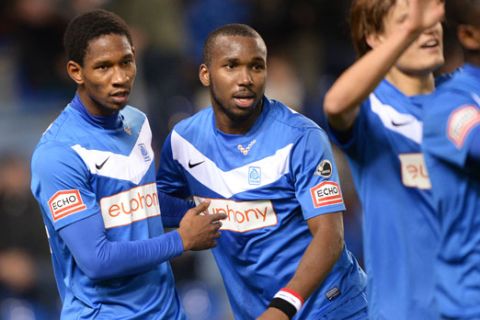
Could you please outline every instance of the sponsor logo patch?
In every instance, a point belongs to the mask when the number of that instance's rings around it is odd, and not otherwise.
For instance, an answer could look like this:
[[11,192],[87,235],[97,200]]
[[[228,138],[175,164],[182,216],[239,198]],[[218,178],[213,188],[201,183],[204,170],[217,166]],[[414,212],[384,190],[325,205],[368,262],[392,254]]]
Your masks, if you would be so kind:
[[57,192],[49,199],[48,204],[54,221],[56,221],[67,216],[81,211],[85,209],[86,205],[84,204],[78,189],[73,189],[71,190],[62,190]]
[[452,142],[458,149],[462,147],[464,143],[467,136],[471,129],[480,124],[480,111],[476,106],[471,105],[469,106],[463,106],[455,110],[450,116],[448,120],[447,129],[447,133],[448,137]]
[[[210,199],[210,205],[207,210],[207,214],[223,213],[227,215],[226,219],[222,220],[222,225],[221,230],[228,230],[236,232],[246,232],[267,227],[272,226],[277,224],[277,216],[273,208],[271,201],[262,200],[260,201],[237,201],[221,199]],[[194,197],[195,202],[197,205],[206,199],[199,197]]]
[[313,204],[315,208],[337,204],[343,204],[343,199],[340,188],[338,184],[332,181],[324,181],[310,189],[312,198]]
[[160,209],[156,185],[155,183],[150,183],[150,184],[139,186],[123,192],[107,197],[102,198],[100,201],[100,205],[105,228],[110,228],[122,226],[151,217],[160,215]]
[[401,169],[402,183],[407,187],[411,187],[421,189],[431,189],[431,184],[425,164],[424,157],[422,153],[414,153],[410,154],[400,154],[399,156],[401,164]]
[[321,176],[325,178],[329,178],[332,174],[332,166],[330,161],[325,159],[324,161],[323,159],[317,167],[315,173],[315,175]]

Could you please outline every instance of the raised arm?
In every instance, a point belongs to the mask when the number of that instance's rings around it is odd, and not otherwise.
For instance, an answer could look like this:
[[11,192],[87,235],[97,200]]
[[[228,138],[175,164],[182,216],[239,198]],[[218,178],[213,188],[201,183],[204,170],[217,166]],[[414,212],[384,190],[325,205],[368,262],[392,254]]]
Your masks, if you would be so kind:
[[409,0],[407,5],[405,0],[399,0],[396,6],[404,6],[406,10],[391,10],[390,14],[396,11],[399,16],[394,18],[394,30],[390,30],[386,38],[387,32],[366,35],[366,41],[372,49],[351,66],[340,76],[327,93],[324,100],[324,110],[329,120],[330,125],[335,129],[342,131],[351,128],[358,113],[360,105],[376,87],[406,49],[415,41],[422,32],[434,26],[444,18],[444,5],[442,0]]

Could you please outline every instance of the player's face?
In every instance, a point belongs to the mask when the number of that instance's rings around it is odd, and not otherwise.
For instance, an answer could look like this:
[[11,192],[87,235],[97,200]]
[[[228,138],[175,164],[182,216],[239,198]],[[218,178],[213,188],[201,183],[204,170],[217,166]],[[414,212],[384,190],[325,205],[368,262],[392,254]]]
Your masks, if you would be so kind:
[[209,86],[212,103],[214,108],[217,125],[222,131],[233,133],[231,128],[240,128],[242,132],[248,130],[260,113],[262,105],[262,99],[264,94],[266,81],[266,46],[261,38],[241,36],[218,36],[215,41],[209,66],[204,65],[200,66],[200,79],[204,85]]
[[109,115],[122,109],[127,104],[129,95],[136,75],[136,67],[134,57],[134,51],[125,35],[109,34],[94,39],[90,41],[84,58],[83,66],[79,68],[80,83],[77,81],[79,85],[79,93],[83,103],[85,104],[89,112],[95,115]]
[[[425,75],[434,71],[444,63],[443,50],[443,31],[441,23],[437,23],[436,25],[422,33],[415,42],[412,43],[408,49],[404,52],[395,65],[397,69],[404,73],[414,75]],[[398,3],[384,19],[384,36],[388,37],[398,30],[398,27],[402,22],[408,11],[408,5],[406,0],[398,0]]]

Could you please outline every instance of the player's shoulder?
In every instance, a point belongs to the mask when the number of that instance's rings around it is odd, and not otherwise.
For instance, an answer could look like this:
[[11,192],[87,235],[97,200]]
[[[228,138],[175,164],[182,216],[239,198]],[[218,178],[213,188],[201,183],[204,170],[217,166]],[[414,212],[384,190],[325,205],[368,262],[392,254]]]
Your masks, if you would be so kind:
[[126,105],[120,112],[120,114],[125,118],[123,119],[127,119],[135,121],[144,121],[147,117],[145,113],[137,108],[133,106],[129,105]]
[[213,110],[212,106],[209,106],[182,120],[175,124],[173,128],[175,132],[182,133],[197,132],[200,130],[205,129],[211,125],[213,120]]
[[70,162],[77,157],[73,149],[72,148],[73,144],[66,141],[52,139],[50,140],[44,140],[39,143],[34,150],[32,156],[31,162],[32,172],[50,170],[56,170],[55,167],[66,163]]
[[321,129],[315,122],[304,115],[300,113],[279,101],[272,99],[265,98],[265,103],[268,104],[269,112],[269,117],[268,121],[274,121],[277,127],[280,126],[286,130],[290,130],[302,132],[312,129]]

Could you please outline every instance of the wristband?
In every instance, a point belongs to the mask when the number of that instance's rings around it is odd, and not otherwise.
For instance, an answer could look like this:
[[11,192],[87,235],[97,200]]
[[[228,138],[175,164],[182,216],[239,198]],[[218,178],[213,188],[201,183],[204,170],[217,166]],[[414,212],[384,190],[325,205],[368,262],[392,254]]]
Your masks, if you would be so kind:
[[291,319],[301,308],[304,302],[303,298],[297,293],[290,289],[286,288],[283,288],[277,292],[272,300],[269,305],[269,307],[277,308],[283,312]]

